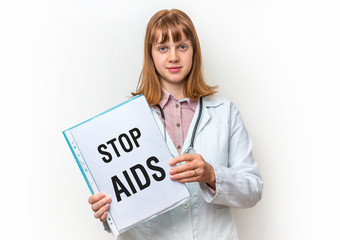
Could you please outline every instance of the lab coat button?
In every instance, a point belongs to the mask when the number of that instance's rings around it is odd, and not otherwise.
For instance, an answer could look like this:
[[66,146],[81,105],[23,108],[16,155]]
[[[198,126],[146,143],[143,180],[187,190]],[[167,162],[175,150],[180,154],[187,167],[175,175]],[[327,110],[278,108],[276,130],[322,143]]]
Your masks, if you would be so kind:
[[182,207],[186,209],[189,207],[189,203],[186,203],[182,204]]

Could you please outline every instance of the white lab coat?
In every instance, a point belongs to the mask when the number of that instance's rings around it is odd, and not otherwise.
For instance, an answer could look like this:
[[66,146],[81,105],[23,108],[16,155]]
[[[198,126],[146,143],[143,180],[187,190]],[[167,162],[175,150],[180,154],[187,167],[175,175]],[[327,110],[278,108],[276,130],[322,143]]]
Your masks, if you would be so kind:
[[[216,176],[216,193],[214,194],[209,190],[206,184],[193,183],[187,184],[192,197],[189,201],[171,210],[137,226],[118,236],[118,240],[219,240],[238,240],[238,235],[235,221],[232,215],[231,208],[245,208],[254,206],[261,198],[262,192],[262,182],[257,164],[252,157],[252,144],[236,106],[228,100],[218,96],[212,95],[203,98],[202,116],[198,126],[194,143],[194,150],[213,166]],[[198,114],[198,106],[183,146],[183,153],[189,147],[192,133]],[[169,150],[173,156],[177,156],[178,152],[172,142],[170,137],[167,133],[166,139]],[[155,110],[153,110],[154,117],[163,133],[163,126]]]

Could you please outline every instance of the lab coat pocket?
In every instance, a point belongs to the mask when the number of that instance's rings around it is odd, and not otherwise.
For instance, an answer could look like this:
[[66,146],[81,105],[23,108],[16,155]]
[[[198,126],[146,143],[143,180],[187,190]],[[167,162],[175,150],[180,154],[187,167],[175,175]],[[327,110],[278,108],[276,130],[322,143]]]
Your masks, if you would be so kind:
[[225,239],[236,240],[238,239],[238,233],[237,235],[236,225],[232,215],[231,210],[229,207],[225,206],[220,206],[222,207],[217,209],[217,219],[218,217],[217,226],[218,239],[225,240]]

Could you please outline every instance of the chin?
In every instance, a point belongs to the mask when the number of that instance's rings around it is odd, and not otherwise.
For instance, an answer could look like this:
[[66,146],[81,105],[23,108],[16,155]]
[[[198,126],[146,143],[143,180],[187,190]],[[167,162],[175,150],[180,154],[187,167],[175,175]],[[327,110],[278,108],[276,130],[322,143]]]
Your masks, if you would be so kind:
[[177,77],[175,78],[168,78],[168,81],[174,83],[178,83],[186,81],[184,80],[186,79],[181,77]]

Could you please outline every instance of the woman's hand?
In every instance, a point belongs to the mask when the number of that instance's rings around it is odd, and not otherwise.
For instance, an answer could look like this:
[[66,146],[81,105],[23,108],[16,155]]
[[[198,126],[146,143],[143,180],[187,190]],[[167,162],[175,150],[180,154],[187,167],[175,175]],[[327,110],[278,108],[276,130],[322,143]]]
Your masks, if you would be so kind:
[[109,203],[112,201],[112,198],[108,196],[107,196],[103,193],[101,192],[90,196],[88,200],[88,201],[92,206],[92,210],[95,212],[94,215],[95,218],[100,219],[100,221],[105,222],[106,220],[107,215],[108,217],[107,210],[109,209],[110,205]]
[[[170,169],[169,174],[170,172],[170,179],[178,181],[182,183],[194,182],[207,183],[211,188],[216,189],[215,183],[216,181],[216,177],[212,166],[204,160],[200,154],[184,154],[170,160],[169,164],[174,167]],[[180,162],[184,162],[182,165],[174,166]]]

